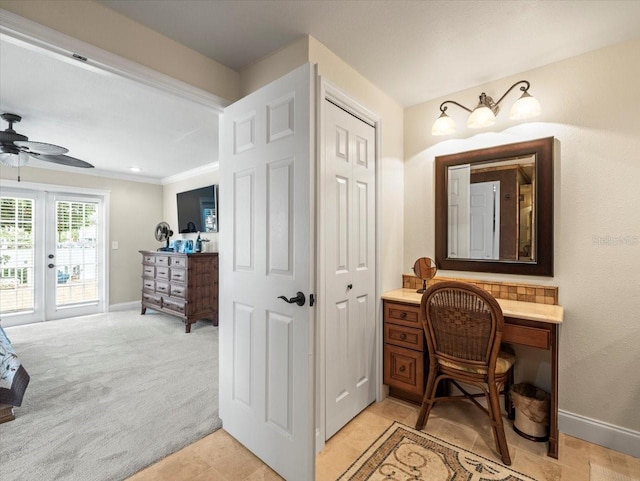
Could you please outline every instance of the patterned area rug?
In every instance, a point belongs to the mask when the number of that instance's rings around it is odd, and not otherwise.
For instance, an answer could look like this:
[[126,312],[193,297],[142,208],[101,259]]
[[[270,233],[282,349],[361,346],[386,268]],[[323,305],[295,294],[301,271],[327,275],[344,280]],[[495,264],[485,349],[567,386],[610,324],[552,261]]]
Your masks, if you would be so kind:
[[405,481],[450,481],[454,480],[477,481],[535,481],[535,479],[512,470],[502,465],[425,433],[396,422],[384,432],[352,466],[340,477],[340,481],[380,481],[384,480]]

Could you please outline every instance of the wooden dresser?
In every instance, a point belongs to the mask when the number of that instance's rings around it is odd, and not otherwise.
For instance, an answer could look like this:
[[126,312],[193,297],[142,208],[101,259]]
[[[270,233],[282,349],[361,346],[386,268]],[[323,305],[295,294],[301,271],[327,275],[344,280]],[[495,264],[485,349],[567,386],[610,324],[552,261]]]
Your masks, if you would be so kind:
[[167,252],[141,251],[142,257],[142,294],[141,313],[145,314],[147,308],[170,314],[183,319],[186,325],[186,333],[190,332],[191,324],[201,319],[209,319],[213,321],[214,326],[218,326],[218,253],[208,253],[186,254]]

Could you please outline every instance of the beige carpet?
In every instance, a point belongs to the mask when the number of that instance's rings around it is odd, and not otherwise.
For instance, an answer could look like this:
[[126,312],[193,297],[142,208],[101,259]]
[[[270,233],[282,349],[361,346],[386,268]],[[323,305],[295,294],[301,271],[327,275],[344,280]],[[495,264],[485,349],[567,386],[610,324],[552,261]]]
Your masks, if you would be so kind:
[[637,477],[632,477],[628,475],[617,472],[613,470],[600,465],[596,463],[590,462],[590,476],[589,481],[640,481]]
[[449,481],[453,480],[480,481],[536,481],[530,477],[512,470],[500,464],[432,436],[396,422],[383,433],[368,449],[341,477],[340,481],[380,481],[385,480],[408,481]]
[[184,325],[179,319],[150,311],[143,317],[138,309],[7,328],[7,334],[31,379],[21,407],[16,409],[16,420],[0,425],[0,481],[119,481],[219,428],[221,424],[218,414],[218,329],[205,320],[194,324],[190,334],[184,334]]

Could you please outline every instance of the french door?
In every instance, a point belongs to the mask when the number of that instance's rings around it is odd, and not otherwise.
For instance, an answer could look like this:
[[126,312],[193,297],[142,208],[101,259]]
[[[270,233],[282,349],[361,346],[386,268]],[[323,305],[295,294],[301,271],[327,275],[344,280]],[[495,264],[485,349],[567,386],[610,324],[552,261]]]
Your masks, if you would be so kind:
[[0,196],[0,311],[4,327],[102,312],[104,308],[104,277],[105,255],[104,203],[102,197],[54,192],[7,188],[3,187]]

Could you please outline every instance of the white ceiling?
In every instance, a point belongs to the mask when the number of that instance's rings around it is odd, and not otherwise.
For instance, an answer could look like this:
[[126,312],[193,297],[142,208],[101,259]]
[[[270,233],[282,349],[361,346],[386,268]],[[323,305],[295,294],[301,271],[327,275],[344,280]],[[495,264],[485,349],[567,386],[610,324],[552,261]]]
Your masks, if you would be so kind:
[[[361,0],[357,1],[217,0],[98,0],[102,3],[236,70],[307,34],[312,35],[405,107],[596,49],[640,36],[640,1],[539,1],[523,0],[443,1]],[[125,176],[132,165],[143,169],[138,178],[155,181],[217,161],[217,118],[208,108],[144,87],[133,81],[88,69],[83,64],[51,56],[0,40],[0,110],[24,116],[15,129],[32,140],[67,146],[70,155],[95,164],[97,173]]]
[[[33,167],[46,167],[83,173],[93,173],[155,181],[218,161],[218,115],[210,109],[142,85],[137,82],[88,68],[80,62],[51,55],[43,52],[0,40],[0,111],[22,115],[22,121],[13,128],[33,141],[60,145],[69,149],[69,155],[93,164],[96,170],[71,168],[36,160],[29,161]],[[128,169],[135,166],[141,169],[140,174],[134,174]],[[2,119],[0,129],[5,130],[8,126]]]
[[225,1],[215,0],[157,0],[153,1],[99,0],[103,4],[236,70],[288,44],[303,34],[310,34],[405,107],[613,44],[640,36],[640,1],[596,1],[484,0],[452,1],[404,0],[312,1],[260,0]]

